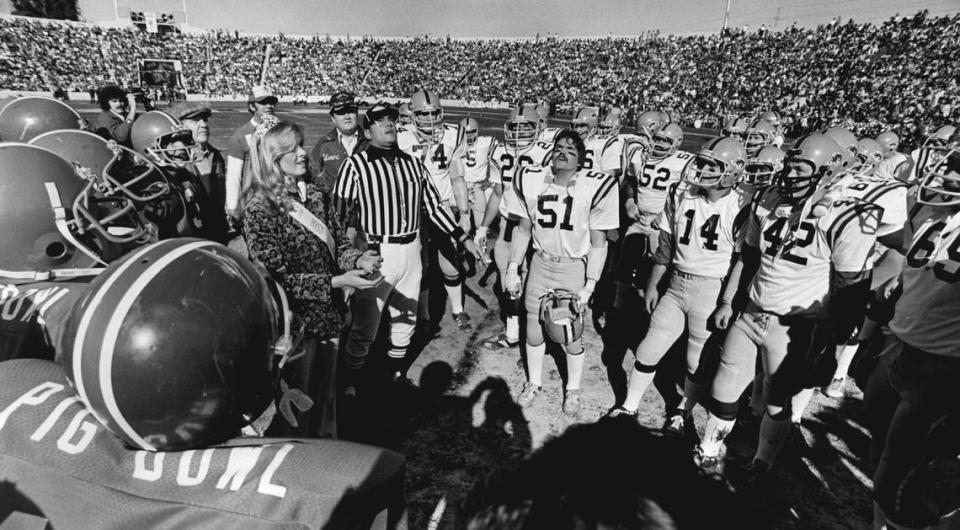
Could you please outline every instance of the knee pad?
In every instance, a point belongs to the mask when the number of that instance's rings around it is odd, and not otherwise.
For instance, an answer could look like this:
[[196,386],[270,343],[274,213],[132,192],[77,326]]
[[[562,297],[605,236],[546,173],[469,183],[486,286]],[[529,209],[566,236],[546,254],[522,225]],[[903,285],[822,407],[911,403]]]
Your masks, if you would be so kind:
[[729,421],[733,421],[736,419],[739,408],[739,404],[736,402],[729,403],[725,402],[720,402],[711,396],[707,403],[707,408],[710,413],[723,420]]
[[649,365],[645,365],[638,360],[634,362],[634,367],[638,372],[645,373],[655,373],[657,369],[656,365],[651,366]]

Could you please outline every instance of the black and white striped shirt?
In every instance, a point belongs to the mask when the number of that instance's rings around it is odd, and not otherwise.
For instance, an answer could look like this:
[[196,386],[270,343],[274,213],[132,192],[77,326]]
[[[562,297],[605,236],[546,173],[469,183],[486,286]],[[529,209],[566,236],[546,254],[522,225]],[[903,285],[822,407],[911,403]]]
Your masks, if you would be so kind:
[[354,209],[361,228],[365,233],[376,236],[392,236],[408,234],[419,230],[421,224],[420,213],[423,208],[436,225],[456,239],[463,237],[463,231],[456,223],[452,216],[441,204],[438,192],[422,162],[401,151],[396,151],[392,161],[379,149],[372,148],[366,151],[352,155],[341,165],[334,191],[338,213],[346,218]]

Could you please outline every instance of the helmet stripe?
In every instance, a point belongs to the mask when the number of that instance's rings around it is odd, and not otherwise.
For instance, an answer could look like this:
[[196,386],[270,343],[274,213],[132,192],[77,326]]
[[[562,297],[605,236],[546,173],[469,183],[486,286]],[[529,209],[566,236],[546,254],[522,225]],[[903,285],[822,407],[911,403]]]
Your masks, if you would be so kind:
[[211,241],[198,241],[185,244],[168,252],[146,268],[123,295],[110,317],[104,335],[99,362],[99,381],[105,405],[113,420],[124,433],[141,448],[152,451],[156,448],[141,437],[127,421],[117,403],[112,384],[112,361],[120,331],[129,311],[141,293],[155,277],[174,261],[192,251],[200,248],[219,245]]
[[85,388],[85,379],[83,375],[83,355],[87,332],[97,309],[113,284],[117,282],[124,272],[140,259],[143,255],[151,251],[157,244],[142,247],[112,272],[103,274],[107,277],[103,284],[97,289],[96,293],[88,305],[78,325],[77,334],[74,339],[72,360],[74,380],[78,394],[89,409],[96,410],[90,404]]

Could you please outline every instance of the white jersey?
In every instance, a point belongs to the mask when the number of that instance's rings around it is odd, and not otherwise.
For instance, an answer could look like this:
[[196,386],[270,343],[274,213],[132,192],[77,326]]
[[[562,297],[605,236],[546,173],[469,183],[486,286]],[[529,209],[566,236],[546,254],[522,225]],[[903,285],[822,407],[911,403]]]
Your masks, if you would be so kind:
[[683,170],[687,164],[694,156],[690,153],[680,150],[660,160],[650,161],[646,151],[641,149],[633,152],[626,169],[625,178],[634,178],[636,183],[636,190],[635,201],[641,213],[641,217],[635,224],[640,231],[647,232],[656,230],[651,226],[663,210],[670,185],[680,181]]
[[856,272],[872,269],[872,253],[876,239],[878,215],[876,206],[865,202],[848,199],[838,200],[819,218],[808,215],[800,222],[800,213],[783,204],[776,187],[769,187],[755,201],[747,222],[745,244],[759,249],[761,253],[760,265],[751,285],[749,294],[751,301],[762,310],[780,315],[804,314],[822,317],[828,311],[831,272]]
[[621,165],[622,144],[618,137],[601,138],[596,136],[592,136],[584,143],[587,149],[586,154],[586,160],[582,169],[597,171],[612,172],[619,172]]
[[686,181],[671,184],[665,206],[656,224],[661,230],[670,234],[673,242],[672,264],[677,270],[690,274],[712,278],[723,278],[727,275],[734,251],[739,253],[745,232],[745,224],[750,211],[749,204],[750,197],[735,189],[715,202],[709,202],[703,195],[696,193]]
[[907,155],[899,152],[895,152],[885,158],[878,164],[874,170],[873,175],[878,178],[885,180],[898,180],[901,165],[909,162]]
[[463,173],[463,161],[462,138],[459,133],[459,126],[443,123],[444,132],[438,143],[434,143],[433,138],[423,140],[412,127],[403,133],[398,133],[398,147],[412,156],[421,160],[426,166],[437,189],[441,201],[453,203],[454,199],[451,181],[451,170]]
[[905,241],[910,241],[902,274],[903,293],[896,304],[895,315],[889,326],[892,332],[904,342],[931,354],[960,357],[960,214],[955,207],[945,207],[917,204],[911,209],[908,221],[904,227]]
[[871,203],[882,208],[880,223],[878,229],[877,238],[901,230],[907,219],[907,185],[899,181],[889,181],[873,176],[861,176],[846,174],[832,186],[839,190],[840,198],[849,198]]
[[554,142],[556,135],[563,129],[558,127],[547,127],[542,129],[537,139],[538,142],[543,142],[552,145]]
[[473,145],[464,143],[464,177],[467,184],[478,183],[487,180],[488,176],[489,159],[491,154],[494,141],[492,137],[488,136],[479,136]]
[[521,169],[514,180],[514,187],[519,200],[511,214],[528,219],[532,222],[532,239],[534,248],[552,256],[568,258],[584,258],[590,249],[590,230],[613,230],[619,227],[619,210],[616,180],[612,175],[580,169],[568,187],[555,184],[551,168],[527,166]]
[[515,150],[498,141],[491,152],[490,162],[492,169],[489,180],[494,184],[502,184],[502,196],[499,208],[500,215],[506,218],[511,216],[510,211],[521,209],[513,185],[514,177],[521,168],[531,166],[538,167],[548,165],[552,154],[552,144],[538,141],[525,149],[521,150]]

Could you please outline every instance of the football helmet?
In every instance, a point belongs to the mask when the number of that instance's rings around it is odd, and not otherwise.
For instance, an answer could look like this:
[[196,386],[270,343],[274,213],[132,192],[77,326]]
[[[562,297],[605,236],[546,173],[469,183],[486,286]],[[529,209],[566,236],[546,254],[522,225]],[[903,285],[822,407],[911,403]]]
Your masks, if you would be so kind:
[[192,131],[177,119],[161,111],[150,111],[138,117],[132,125],[130,133],[131,143],[135,151],[143,155],[156,164],[162,167],[181,167],[187,164],[199,162],[203,157],[199,147],[193,140]]
[[782,126],[783,122],[782,118],[778,112],[771,110],[766,110],[760,114],[758,119],[766,121],[772,124],[775,128],[779,130]]
[[852,166],[850,170],[857,175],[866,175],[871,174],[874,170],[883,160],[883,147],[876,140],[869,138],[863,138],[858,140],[858,153],[857,157],[858,161]]
[[884,155],[888,156],[898,150],[900,142],[898,135],[892,131],[884,131],[877,135],[875,139],[884,149]]
[[424,89],[419,89],[411,95],[410,106],[414,127],[421,138],[428,139],[438,142],[442,139],[444,111],[439,97],[432,91]]
[[662,128],[666,124],[658,111],[645,111],[637,116],[636,121],[636,128],[638,134],[652,139],[653,133]]
[[772,145],[777,134],[776,127],[769,121],[762,119],[758,119],[746,132],[746,138],[744,144],[749,157],[755,157],[760,151],[764,147]]
[[733,137],[742,143],[745,140],[747,131],[750,125],[746,118],[732,116],[728,119],[723,128],[723,136],[728,137]]
[[741,180],[747,161],[747,156],[744,147],[736,138],[728,137],[723,137],[710,140],[702,146],[691,162],[683,169],[683,179],[692,184],[706,188],[726,188],[734,186]]
[[62,129],[81,129],[85,127],[85,122],[76,111],[62,102],[51,98],[40,96],[18,97],[5,105],[0,112],[0,140],[5,141],[28,142],[35,137],[46,132]]
[[785,154],[781,149],[772,145],[763,148],[753,157],[747,161],[744,171],[744,176],[743,183],[758,187],[766,187],[772,184],[776,175],[783,169],[783,162]]
[[[164,201],[171,192],[171,187],[163,172],[154,164],[144,157],[114,141],[108,141],[93,133],[77,130],[62,130],[41,134],[29,143],[48,149],[74,165],[78,174],[82,174],[93,189],[103,206],[110,205],[114,211],[113,216],[129,215]],[[148,241],[151,237],[144,226],[112,227],[106,231],[105,237],[118,244]]]
[[216,242],[187,238],[160,241],[134,250],[94,279],[69,319],[57,346],[67,377],[77,394],[102,424],[132,448],[151,451],[178,451],[207,446],[238,435],[240,429],[258,417],[276,397],[280,365],[289,351],[289,336],[285,334],[288,316],[281,289],[268,283],[260,269],[238,253]]
[[409,103],[405,102],[400,105],[398,110],[399,114],[398,121],[399,125],[407,126],[413,124],[413,114],[410,108]]
[[669,112],[663,111],[657,111],[660,117],[660,121],[662,125],[665,125],[670,123],[674,121],[673,120]]
[[928,148],[939,148],[945,146],[956,131],[956,127],[949,125],[943,125],[927,136],[924,141],[921,147]]
[[615,137],[619,134],[621,129],[623,111],[618,107],[610,107],[605,113],[599,123],[597,129],[597,137],[605,139]]
[[857,138],[848,128],[837,126],[824,128],[820,133],[834,141],[844,149],[845,153],[845,157],[848,165],[856,164],[858,152]]
[[952,206],[960,204],[960,131],[954,130],[943,146],[926,148],[936,152],[931,154],[930,159],[937,160],[922,171],[917,190],[917,199],[920,203],[935,205]]
[[547,291],[541,298],[539,319],[544,331],[545,336],[554,342],[563,345],[569,345],[581,338],[584,328],[584,318],[578,295],[570,291],[561,289]]
[[464,118],[459,122],[458,126],[463,138],[465,139],[467,145],[471,146],[475,144],[479,135],[479,125],[476,119],[468,116]]
[[34,145],[0,142],[0,249],[0,278],[16,283],[95,275],[123,250],[114,242],[117,238],[112,232],[115,227],[121,228],[123,233],[144,231],[139,216],[119,205],[123,202],[105,196],[98,190],[99,180],[87,174],[78,174],[76,167],[51,151]]
[[653,132],[650,153],[650,158],[654,160],[659,160],[667,157],[675,153],[682,144],[684,135],[682,128],[675,123],[670,123],[658,130]]
[[792,161],[807,164],[810,170],[809,174],[797,175],[788,169],[781,173],[777,183],[781,196],[792,201],[803,201],[815,192],[822,181],[829,180],[843,172],[847,167],[849,152],[828,136],[818,133],[813,133],[799,139],[787,153],[785,160],[785,166]]
[[582,140],[586,141],[595,133],[599,123],[599,107],[582,107],[576,111],[569,127],[579,134]]
[[525,104],[520,107],[511,109],[510,116],[504,125],[504,141],[507,148],[514,150],[518,150],[525,149],[533,144],[538,137],[541,131],[541,126],[540,117],[534,104]]

